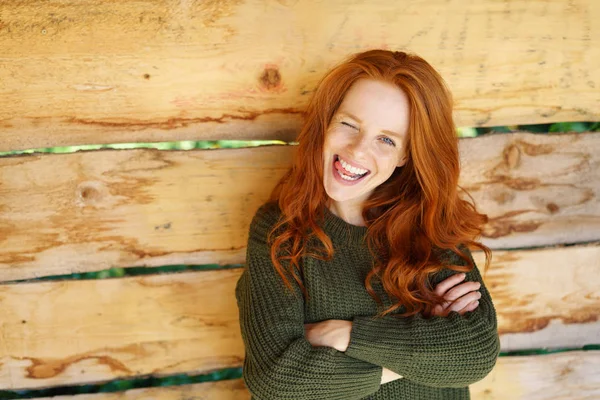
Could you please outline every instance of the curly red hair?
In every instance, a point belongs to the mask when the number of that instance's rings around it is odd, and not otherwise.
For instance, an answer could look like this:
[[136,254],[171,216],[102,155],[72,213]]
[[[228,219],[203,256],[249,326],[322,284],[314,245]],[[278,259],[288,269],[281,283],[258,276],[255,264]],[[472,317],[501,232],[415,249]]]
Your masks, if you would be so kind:
[[[309,256],[329,261],[333,254],[332,241],[320,227],[328,197],[323,184],[323,147],[326,131],[345,94],[356,80],[367,78],[389,82],[402,89],[409,99],[409,120],[406,164],[396,169],[389,179],[376,188],[363,205],[362,215],[367,227],[367,243],[374,260],[374,268],[366,275],[365,286],[369,294],[381,305],[381,300],[372,288],[371,280],[378,277],[390,298],[397,301],[377,315],[384,316],[404,306],[405,312],[396,316],[409,316],[421,312],[428,316],[435,305],[443,301],[428,283],[428,276],[447,267],[460,272],[470,272],[474,266],[469,253],[458,247],[478,247],[486,253],[486,272],[491,258],[491,249],[474,240],[481,235],[481,226],[488,221],[487,215],[478,212],[473,204],[459,197],[459,189],[468,195],[458,184],[460,165],[457,136],[452,114],[453,105],[452,96],[443,79],[431,65],[417,55],[376,49],[355,54],[336,66],[321,79],[305,113],[305,121],[299,135],[292,166],[273,189],[269,201],[277,202],[282,212],[280,220],[269,234],[272,262],[288,289],[292,288],[283,271],[288,271],[300,286],[307,300],[309,296],[296,270],[300,270],[302,257]],[[466,265],[443,265],[437,250],[450,250],[464,260]],[[315,238],[322,246],[307,247],[310,238]],[[288,259],[286,267],[281,263]]]

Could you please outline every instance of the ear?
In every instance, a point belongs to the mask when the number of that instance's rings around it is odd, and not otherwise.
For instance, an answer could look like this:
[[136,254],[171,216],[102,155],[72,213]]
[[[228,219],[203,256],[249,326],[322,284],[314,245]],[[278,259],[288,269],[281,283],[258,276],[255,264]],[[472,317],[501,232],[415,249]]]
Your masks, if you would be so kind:
[[406,164],[407,159],[405,155],[400,161],[397,166],[398,167],[400,167]]

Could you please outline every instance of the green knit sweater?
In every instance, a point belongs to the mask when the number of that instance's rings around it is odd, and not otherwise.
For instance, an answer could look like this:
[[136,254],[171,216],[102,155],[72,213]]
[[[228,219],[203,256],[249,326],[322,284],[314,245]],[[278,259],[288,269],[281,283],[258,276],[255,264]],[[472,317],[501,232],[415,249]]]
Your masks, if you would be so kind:
[[[387,316],[376,320],[377,305],[364,288],[364,278],[373,264],[365,241],[366,227],[349,224],[326,209],[322,227],[333,242],[335,252],[333,260],[327,262],[304,256],[302,279],[310,295],[309,302],[303,302],[300,288],[290,276],[297,297],[288,291],[272,264],[266,240],[268,233],[278,219],[280,211],[276,203],[266,203],[259,208],[252,221],[249,231],[246,266],[235,287],[241,332],[245,347],[243,379],[253,399],[265,400],[286,399],[294,400],[313,399],[328,399],[461,400],[470,398],[468,385],[483,379],[494,368],[500,349],[495,308],[477,267],[467,274],[466,281],[480,281],[482,294],[478,308],[461,316],[457,311],[446,317],[423,318],[422,314],[405,318]],[[304,335],[304,324],[323,321],[329,319],[353,320],[349,345],[345,353],[328,346],[313,347]],[[390,369],[404,377],[381,385],[382,367]],[[446,268],[430,277],[430,282],[435,285],[456,272]],[[372,284],[387,308],[391,303],[376,278]],[[459,265],[465,265],[462,259],[448,251],[443,258]]]

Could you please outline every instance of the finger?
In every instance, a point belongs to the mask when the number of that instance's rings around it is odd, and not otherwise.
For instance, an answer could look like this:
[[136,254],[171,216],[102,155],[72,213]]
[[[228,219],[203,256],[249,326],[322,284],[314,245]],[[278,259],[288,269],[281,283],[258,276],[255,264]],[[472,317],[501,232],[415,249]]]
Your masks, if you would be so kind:
[[456,300],[458,309],[461,309],[465,307],[471,303],[475,301],[479,301],[480,300],[482,296],[481,292],[477,291],[476,292],[472,292]]
[[435,289],[434,292],[440,296],[444,294],[448,290],[459,283],[465,279],[465,275],[463,274],[455,274],[437,284]]
[[479,292],[471,292],[454,301],[448,308],[452,311],[457,311],[461,310],[466,307],[469,303],[476,301],[478,301],[481,297],[481,293]]
[[444,294],[444,298],[448,301],[453,301],[471,292],[477,291],[481,285],[479,282],[469,281],[470,282],[465,282],[459,285],[452,288]]
[[462,302],[457,303],[452,301],[445,301],[440,305],[436,306],[440,308],[436,310],[439,315],[443,315],[447,316],[451,311],[456,311],[460,313],[472,304],[476,300],[472,300],[469,304],[465,306],[465,301],[469,298],[465,298]]
[[447,316],[448,311],[441,305],[435,305],[433,309],[431,314],[434,315],[443,317]]
[[470,303],[466,307],[459,311],[459,314],[463,315],[464,313],[469,312],[474,310],[478,307],[479,303],[479,301],[475,301]]

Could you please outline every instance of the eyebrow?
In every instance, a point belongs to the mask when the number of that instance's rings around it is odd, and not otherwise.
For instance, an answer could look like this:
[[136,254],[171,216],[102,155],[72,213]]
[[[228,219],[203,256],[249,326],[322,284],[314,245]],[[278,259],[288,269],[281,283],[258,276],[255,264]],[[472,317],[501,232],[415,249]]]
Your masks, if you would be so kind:
[[[340,111],[339,114],[342,114],[347,116],[355,120],[360,123],[362,123],[362,121],[361,119],[346,111]],[[402,135],[399,134],[395,132],[387,130],[382,130],[381,132],[389,135],[394,136],[399,139],[402,139]]]

